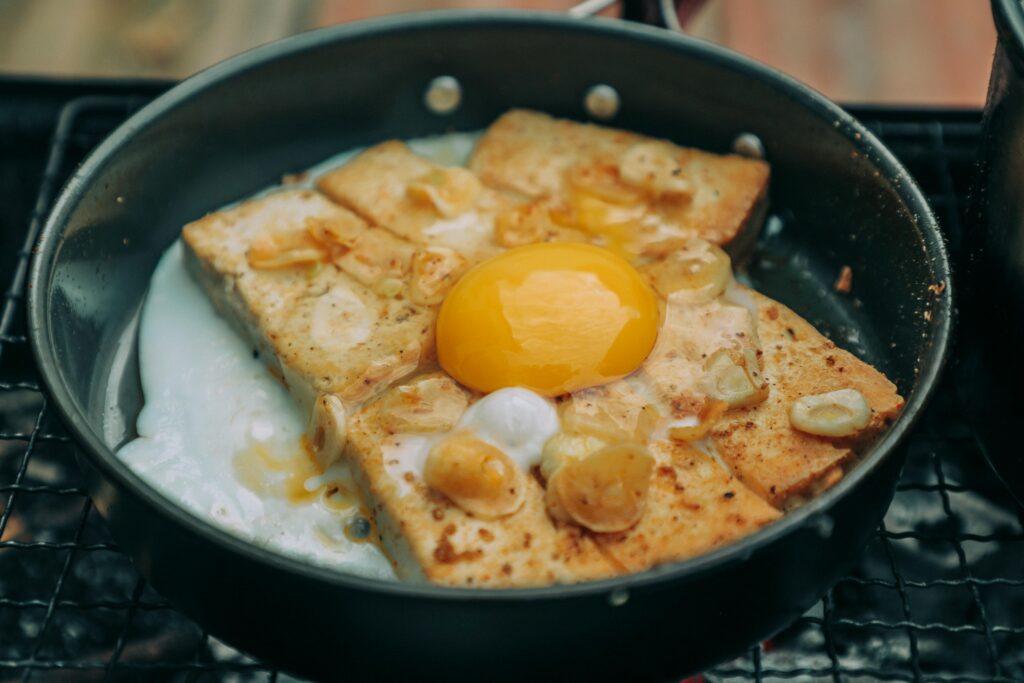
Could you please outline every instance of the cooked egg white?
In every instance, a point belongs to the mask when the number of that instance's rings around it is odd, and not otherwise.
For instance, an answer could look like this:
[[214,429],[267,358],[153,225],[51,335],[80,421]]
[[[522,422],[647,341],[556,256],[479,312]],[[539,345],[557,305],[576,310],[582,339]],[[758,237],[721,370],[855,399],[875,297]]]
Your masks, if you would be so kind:
[[360,512],[353,498],[326,492],[332,486],[350,490],[345,472],[339,468],[319,474],[300,445],[306,420],[289,394],[271,377],[264,364],[216,311],[185,270],[181,245],[177,243],[165,254],[155,272],[142,316],[139,341],[141,379],[146,402],[137,422],[139,437],[121,449],[117,455],[151,485],[198,516],[253,543],[303,559],[378,578],[394,578],[390,564],[374,544],[350,541],[344,532],[347,523]]
[[[487,395],[469,407],[451,432],[467,432],[504,452],[526,473],[535,465],[539,465],[544,444],[560,430],[560,421],[552,401],[524,388],[505,388]],[[413,488],[406,475],[411,473],[413,481],[422,481],[427,456],[433,446],[448,437],[449,433],[435,434],[396,434],[386,438],[382,446],[385,470],[403,493]]]
[[[117,455],[150,485],[197,516],[256,545],[297,558],[368,577],[395,579],[391,565],[378,548],[350,530],[359,529],[362,516],[347,472],[338,465],[320,474],[301,445],[306,420],[291,397],[270,375],[264,363],[216,311],[185,269],[182,246],[176,242],[163,256],[153,276],[142,313],[139,341],[140,368],[145,404],[136,424],[139,437],[121,448]],[[410,141],[412,150],[446,164],[464,164],[479,134],[453,134]],[[360,150],[353,150],[329,159],[305,173],[300,184],[311,187],[319,175],[341,164]]]
[[498,390],[484,397],[469,407],[463,415],[456,428],[470,431],[480,439],[500,449],[512,458],[526,472],[533,466],[539,464],[544,443],[560,430],[560,420],[552,402],[527,389],[513,387]]

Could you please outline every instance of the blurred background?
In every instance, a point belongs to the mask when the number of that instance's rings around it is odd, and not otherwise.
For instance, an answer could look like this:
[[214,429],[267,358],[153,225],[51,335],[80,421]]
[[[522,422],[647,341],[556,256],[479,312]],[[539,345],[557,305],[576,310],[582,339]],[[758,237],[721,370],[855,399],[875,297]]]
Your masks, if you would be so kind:
[[[709,0],[695,3],[687,22],[688,33],[732,48],[788,72],[838,101],[951,106],[981,106],[984,98],[995,40],[988,0]],[[253,46],[308,29],[385,14],[437,8],[523,8],[563,11],[576,3],[569,0],[0,0],[0,74],[180,78]]]

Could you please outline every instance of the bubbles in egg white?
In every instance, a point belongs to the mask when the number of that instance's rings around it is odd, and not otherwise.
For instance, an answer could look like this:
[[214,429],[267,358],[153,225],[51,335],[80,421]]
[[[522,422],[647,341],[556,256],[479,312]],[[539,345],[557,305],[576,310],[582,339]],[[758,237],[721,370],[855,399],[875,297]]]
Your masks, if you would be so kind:
[[[177,241],[163,256],[153,276],[142,314],[139,336],[140,371],[145,402],[136,424],[139,437],[119,450],[117,455],[150,485],[198,517],[251,542],[294,557],[370,577],[394,580],[394,572],[384,555],[372,544],[351,542],[343,533],[346,517],[318,502],[294,505],[282,498],[258,495],[239,482],[234,463],[237,455],[258,444],[279,460],[295,452],[307,421],[289,394],[271,376],[262,361],[252,356],[252,349],[216,311],[185,269],[182,246]],[[410,141],[411,149],[445,164],[464,164],[480,133],[476,133],[447,135]],[[351,158],[359,150],[342,153],[309,170],[303,186],[311,187],[318,176]],[[347,481],[347,472],[337,467],[304,482],[310,492],[324,484]],[[277,188],[270,188],[253,196],[265,195]]]

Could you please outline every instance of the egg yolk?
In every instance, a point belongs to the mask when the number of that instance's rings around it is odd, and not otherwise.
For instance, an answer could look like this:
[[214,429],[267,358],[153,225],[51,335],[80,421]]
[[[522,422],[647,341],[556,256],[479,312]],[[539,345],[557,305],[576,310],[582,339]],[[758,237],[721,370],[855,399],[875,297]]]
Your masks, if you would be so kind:
[[635,269],[626,260],[600,247],[576,243],[542,243],[512,249],[475,266],[453,287],[440,308],[436,333],[438,358],[443,369],[461,383],[485,393],[508,387],[523,387],[550,397],[597,385],[629,374],[641,364],[654,345],[660,323],[656,296]]

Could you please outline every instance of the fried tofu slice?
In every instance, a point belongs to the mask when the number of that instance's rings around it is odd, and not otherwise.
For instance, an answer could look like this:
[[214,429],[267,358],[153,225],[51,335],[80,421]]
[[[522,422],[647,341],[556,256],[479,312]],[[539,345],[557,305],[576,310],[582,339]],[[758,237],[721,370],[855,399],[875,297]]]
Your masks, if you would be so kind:
[[629,252],[649,256],[663,255],[688,238],[698,237],[728,247],[734,258],[750,250],[764,217],[770,168],[765,162],[732,155],[718,155],[621,130],[563,120],[530,110],[511,110],[491,125],[475,149],[468,165],[487,185],[531,197],[555,197],[563,200],[563,223],[605,236],[612,245],[619,243]]
[[499,117],[485,132],[470,157],[469,167],[488,185],[514,191],[530,197],[567,194],[569,190],[568,171],[582,161],[601,156],[612,157],[646,138],[628,131],[555,118],[543,113],[530,110],[513,109]]
[[[312,253],[310,263],[285,261],[276,268],[252,267],[253,250],[268,240],[294,247],[291,253],[301,260],[305,251],[324,251],[320,243],[305,239],[311,230],[331,224],[354,240],[374,240],[363,221],[318,193],[306,190],[287,190],[212,213],[184,227],[183,234],[188,267],[218,309],[253,343],[272,370],[304,407],[311,409],[318,394],[335,394],[348,405],[361,402],[412,371],[432,353],[434,312],[403,299],[383,297],[365,285],[370,281],[359,269],[341,267]],[[395,256],[391,246],[369,251],[386,260]]]
[[[693,557],[750,533],[780,517],[780,513],[734,477],[716,460],[710,443],[703,441],[694,444],[673,442],[660,433],[656,421],[672,420],[672,415],[659,415],[657,406],[663,404],[649,378],[638,373],[628,378],[581,392],[567,399],[561,407],[563,429],[611,443],[631,440],[646,445],[654,461],[654,474],[647,492],[644,513],[636,525],[622,532],[593,534],[594,539],[621,573],[636,572],[661,564]],[[545,461],[541,470],[549,472],[558,465]]]
[[[787,510],[841,480],[844,465],[853,457],[855,448],[861,447],[875,437],[897,416],[904,403],[895,386],[880,372],[824,337],[810,324],[788,308],[752,290],[746,290],[757,306],[758,320],[757,325],[763,351],[761,359],[764,375],[769,378],[770,388],[767,400],[755,406],[729,411],[713,429],[711,439],[721,456],[739,479],[776,507]],[[848,388],[856,389],[863,395],[871,409],[870,424],[853,439],[816,436],[796,430],[790,424],[789,413],[792,403],[801,397]]]
[[[441,374],[423,376],[398,385],[357,411],[349,420],[346,458],[353,468],[363,496],[371,508],[381,541],[400,578],[457,586],[498,587],[522,587],[574,582],[615,575],[615,567],[581,528],[554,523],[546,513],[543,488],[534,476],[526,475],[525,503],[515,513],[492,521],[472,516],[423,483],[421,466],[431,443],[437,442],[458,419],[470,398],[451,378]],[[393,429],[420,429],[416,432],[400,432]]]
[[711,456],[694,446],[663,441],[650,443],[650,450],[657,463],[648,495],[645,513],[637,525],[625,532],[594,535],[595,540],[622,572],[637,572],[665,562],[681,560],[699,555],[751,533],[779,518],[782,514],[724,470]]
[[[705,379],[710,361],[724,348],[739,359],[748,359],[755,390],[760,382],[764,388],[752,393],[749,404],[730,407],[713,424],[705,448],[718,454],[731,473],[749,489],[778,509],[788,509],[839,482],[856,449],[871,441],[896,416],[904,404],[894,385],[881,373],[849,353],[840,349],[788,308],[760,294],[733,284],[726,297],[706,302],[694,302],[671,295],[666,302],[664,319],[654,348],[638,371],[628,379],[650,403],[666,409],[674,423],[697,425],[715,397],[709,395]],[[863,395],[871,410],[870,423],[854,437],[822,437],[799,431],[790,424],[789,410],[798,398],[841,389],[855,389]],[[622,413],[620,392],[589,391],[590,413]],[[574,397],[569,404],[574,406],[581,397]]]
[[346,250],[332,261],[341,269],[365,286],[375,289],[383,289],[388,281],[404,281],[410,273],[412,259],[417,250],[415,246],[395,236],[387,230],[371,227],[363,231],[351,241]]
[[728,348],[757,353],[758,345],[757,329],[753,316],[746,307],[720,299],[696,303],[674,295],[669,297],[665,305],[664,318],[654,347],[637,373],[651,388],[660,403],[668,406],[672,418],[682,419],[699,416],[706,407],[709,397],[702,385],[707,360],[719,349]]
[[374,225],[385,228],[415,245],[451,248],[474,262],[500,251],[494,240],[494,217],[511,206],[510,200],[501,194],[483,186],[472,172],[463,168],[442,166],[415,154],[401,141],[388,141],[367,149],[339,168],[324,175],[317,182],[318,189],[338,203],[350,209]]
[[658,423],[666,419],[660,408],[662,402],[657,399],[649,383],[637,373],[628,377],[578,391],[563,398],[559,408],[563,431],[590,435],[608,442],[632,441],[643,443],[649,440]]

